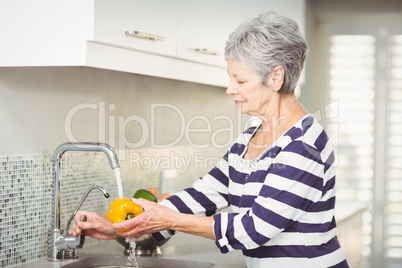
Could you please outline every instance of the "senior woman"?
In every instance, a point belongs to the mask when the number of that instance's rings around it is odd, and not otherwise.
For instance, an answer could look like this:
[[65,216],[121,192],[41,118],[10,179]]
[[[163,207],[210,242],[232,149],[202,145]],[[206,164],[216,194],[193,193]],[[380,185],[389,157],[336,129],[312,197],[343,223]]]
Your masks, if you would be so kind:
[[[213,239],[222,253],[242,249],[247,267],[349,267],[336,236],[336,225],[333,212],[335,201],[334,189],[335,174],[333,149],[323,128],[305,109],[297,100],[294,93],[307,53],[307,45],[295,21],[272,12],[268,12],[242,24],[230,35],[226,45],[225,54],[230,82],[226,92],[232,97],[240,112],[261,118],[261,124],[250,128],[237,138],[217,165],[206,175],[195,182],[193,186],[168,198],[157,204],[143,199],[132,200],[144,208],[144,213],[132,219],[112,225],[106,218],[95,212],[79,212],[72,233],[77,235],[84,229],[87,235],[103,239],[113,239],[117,237],[138,237],[150,233],[158,240],[165,239],[178,231]],[[79,222],[82,213],[87,214],[87,222]],[[230,205],[232,212],[218,212]],[[133,228],[129,231],[119,232],[123,228]]]

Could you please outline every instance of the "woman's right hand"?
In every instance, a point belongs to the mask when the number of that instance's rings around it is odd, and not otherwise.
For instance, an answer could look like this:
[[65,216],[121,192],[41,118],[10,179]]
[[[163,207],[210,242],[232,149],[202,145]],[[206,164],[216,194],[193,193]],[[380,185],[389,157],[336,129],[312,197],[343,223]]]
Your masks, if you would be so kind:
[[[79,211],[75,214],[74,220],[73,229],[68,231],[70,235],[79,236],[82,231],[85,231],[85,235],[98,239],[107,240],[117,239],[118,235],[118,230],[115,229],[109,219],[97,212]],[[81,220],[85,218],[85,221]]]

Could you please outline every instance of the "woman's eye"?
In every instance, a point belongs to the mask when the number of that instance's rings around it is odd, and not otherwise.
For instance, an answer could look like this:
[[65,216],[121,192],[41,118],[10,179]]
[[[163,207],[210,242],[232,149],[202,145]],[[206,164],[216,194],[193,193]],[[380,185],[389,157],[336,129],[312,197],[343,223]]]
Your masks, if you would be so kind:
[[238,81],[238,84],[242,84],[246,82],[244,81]]

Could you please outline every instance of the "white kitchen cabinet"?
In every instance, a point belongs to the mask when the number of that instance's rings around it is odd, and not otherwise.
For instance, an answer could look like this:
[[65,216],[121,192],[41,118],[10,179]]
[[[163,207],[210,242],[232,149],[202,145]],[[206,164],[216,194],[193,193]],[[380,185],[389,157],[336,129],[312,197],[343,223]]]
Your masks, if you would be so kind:
[[[84,41],[92,41],[116,46],[172,56],[176,56],[176,6],[169,1],[157,0],[148,1],[136,0],[71,0],[67,1],[55,0],[41,0],[35,1],[23,0],[5,1],[0,2],[0,32],[0,42],[56,42],[65,41],[69,42]],[[164,40],[153,40],[126,35],[126,32],[136,32],[136,31],[163,38]]]
[[93,1],[85,1],[73,0],[69,1],[51,0],[39,0],[35,1],[25,0],[1,0],[0,5],[0,66],[60,66],[85,65],[86,40],[91,40],[93,37]]
[[176,56],[177,12],[175,1],[157,0],[148,1],[140,0],[99,0],[95,2],[95,9],[94,40],[106,44],[114,45],[125,48],[165,55]]
[[[140,0],[32,0],[0,0],[0,67],[43,66],[82,66],[107,69],[205,84],[220,86],[227,86],[227,77],[225,69],[189,61],[179,59],[176,54],[177,44],[177,1],[154,0],[150,1]],[[126,35],[126,31],[136,31],[164,37],[164,41],[143,39]],[[208,76],[201,75],[208,72]]]
[[[226,87],[228,82],[223,52],[226,40],[231,31],[245,18],[253,17],[261,11],[271,8],[295,18],[300,18],[299,23],[304,21],[304,0],[254,0],[245,2],[240,0],[203,1],[169,0],[40,0],[0,0],[0,67],[37,66],[83,66],[107,69]],[[125,32],[137,32],[163,37],[163,40],[151,40],[130,36]]]
[[223,0],[219,1],[209,0],[197,1],[179,0],[178,9],[177,56],[180,58],[217,66],[226,67],[226,63],[224,57],[224,49],[226,41],[233,30],[241,23],[247,19],[256,17],[259,13],[274,10],[283,15],[289,16],[300,24],[301,28],[304,29],[304,1],[300,0],[251,0],[246,2],[242,0]]
[[53,0],[38,0],[34,1],[26,0],[2,0],[0,3],[0,42],[7,42],[11,43],[22,42],[43,42],[72,41],[92,39],[93,23],[93,1],[83,0],[85,1],[73,0],[69,1]]
[[[68,42],[91,41],[131,49],[165,55],[176,56],[176,24],[176,5],[170,1],[156,0],[149,1],[135,0],[73,0],[69,1],[53,0],[41,0],[35,1],[23,0],[7,1],[0,2],[0,32],[0,42],[6,43],[29,42]],[[142,38],[126,34],[135,32],[147,34],[150,38]]]
[[229,10],[230,9],[232,13],[233,29],[246,19],[254,18],[260,13],[270,11],[275,11],[281,15],[287,16],[297,22],[299,25],[303,34],[305,29],[305,1],[301,0],[250,0],[245,4],[243,0],[231,0],[231,7],[226,8]]
[[217,1],[213,0],[193,1],[180,0],[178,7],[178,28],[177,57],[203,63],[226,67],[226,63],[224,57],[224,51],[225,43],[230,33],[233,29],[231,16],[228,12],[228,4],[231,1]]
[[[0,0],[0,67],[41,66],[82,66],[107,69],[205,84],[220,86],[226,86],[228,79],[224,68],[202,64],[198,62],[179,59],[176,54],[177,46],[177,0],[166,1],[162,0],[63,0]],[[164,41],[142,39],[126,35],[125,31],[138,31],[164,37]],[[208,76],[203,75],[208,72]]]

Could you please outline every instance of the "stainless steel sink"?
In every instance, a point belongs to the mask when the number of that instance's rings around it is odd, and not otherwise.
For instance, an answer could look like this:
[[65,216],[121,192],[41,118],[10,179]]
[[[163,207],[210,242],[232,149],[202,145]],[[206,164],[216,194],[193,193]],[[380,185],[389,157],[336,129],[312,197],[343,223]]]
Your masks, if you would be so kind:
[[[140,268],[207,268],[214,267],[215,264],[208,262],[192,261],[188,260],[174,259],[158,257],[136,257]],[[129,261],[127,256],[101,256],[97,257],[91,257],[82,259],[76,262],[61,266],[61,268],[110,268],[114,267],[118,268],[129,267],[134,267],[133,262]]]

